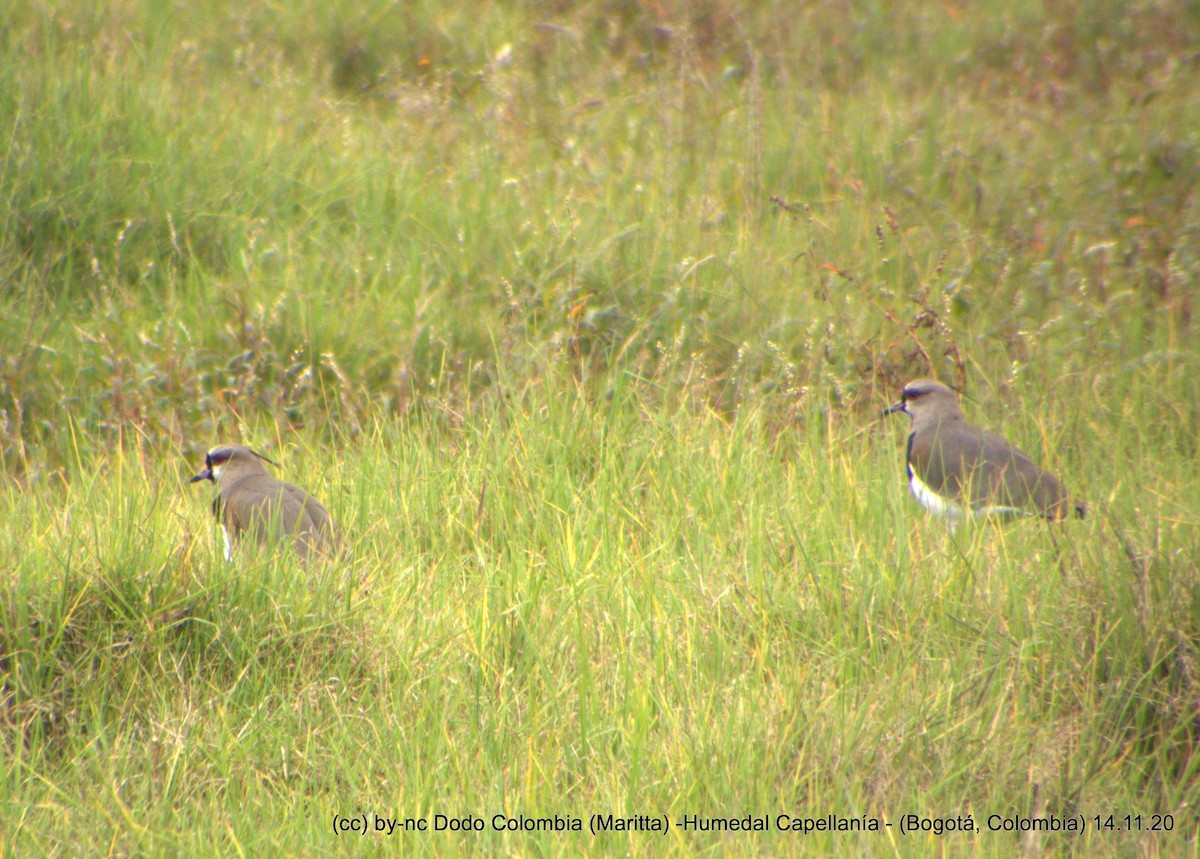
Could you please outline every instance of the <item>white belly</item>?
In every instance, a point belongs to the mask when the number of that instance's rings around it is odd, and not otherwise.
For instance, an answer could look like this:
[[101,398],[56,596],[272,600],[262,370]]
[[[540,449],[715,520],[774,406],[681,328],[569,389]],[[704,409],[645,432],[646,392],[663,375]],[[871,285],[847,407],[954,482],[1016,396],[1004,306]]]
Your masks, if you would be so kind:
[[910,488],[914,497],[926,510],[948,519],[952,531],[963,518],[982,518],[990,516],[1027,516],[1028,512],[1014,507],[995,505],[988,505],[978,508],[968,509],[956,502],[938,494],[925,484],[914,472],[910,471]]
[[930,488],[917,476],[915,472],[910,473],[910,488],[913,495],[920,504],[927,510],[937,515],[950,518],[952,527],[965,516],[964,508],[957,503],[936,493]]

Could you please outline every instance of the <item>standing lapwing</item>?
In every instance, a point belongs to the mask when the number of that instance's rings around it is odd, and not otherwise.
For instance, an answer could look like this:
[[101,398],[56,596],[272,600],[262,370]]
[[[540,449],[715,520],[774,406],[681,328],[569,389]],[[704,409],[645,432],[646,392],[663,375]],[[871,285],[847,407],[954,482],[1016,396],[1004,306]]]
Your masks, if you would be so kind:
[[1035,464],[1028,456],[1000,436],[967,423],[954,393],[946,386],[933,380],[916,380],[904,386],[900,401],[885,410],[884,415],[903,410],[913,421],[907,444],[907,472],[913,496],[929,511],[948,518],[951,530],[966,516],[1038,516],[1056,521],[1073,514],[1083,518],[1086,509],[1084,503],[1070,499],[1059,480]]
[[191,479],[191,483],[208,479],[219,489],[212,508],[222,527],[226,559],[230,560],[235,546],[246,536],[263,546],[290,539],[301,559],[307,561],[313,553],[330,554],[337,535],[327,509],[305,490],[272,477],[265,468],[263,462],[275,463],[247,447],[236,445],[221,445],[207,452],[205,470]]

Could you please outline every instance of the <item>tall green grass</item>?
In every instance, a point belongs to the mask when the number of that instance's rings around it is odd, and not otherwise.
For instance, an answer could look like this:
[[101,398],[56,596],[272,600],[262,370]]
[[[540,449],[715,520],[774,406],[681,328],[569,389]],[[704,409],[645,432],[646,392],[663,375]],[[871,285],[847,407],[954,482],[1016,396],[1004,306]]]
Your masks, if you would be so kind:
[[[483,836],[404,835],[404,847],[419,850],[650,850],[652,835],[496,834],[490,815],[691,814],[901,815],[1030,814],[1174,813],[1175,834],[1049,836],[1046,849],[1107,852],[1183,843],[1195,830],[1187,809],[1195,794],[1190,630],[1194,630],[1196,531],[1160,507],[1062,527],[973,528],[953,537],[915,510],[898,477],[899,433],[875,432],[875,442],[824,429],[775,436],[753,408],[730,424],[714,415],[651,415],[627,388],[598,401],[561,379],[555,400],[529,396],[449,431],[431,420],[381,424],[331,469],[302,448],[286,456],[286,475],[315,489],[356,539],[354,560],[336,569],[305,570],[286,556],[233,565],[221,561],[204,489],[188,493],[178,462],[99,457],[83,462],[53,498],[14,490],[5,497],[5,520],[28,522],[31,537],[5,605],[9,755],[6,804],[15,849],[159,852],[333,849],[332,814],[487,816]],[[1012,852],[1012,835],[894,837],[898,852]],[[783,850],[791,835],[704,837],[672,831],[671,849]],[[803,840],[812,851],[893,849],[883,836],[821,836]],[[1194,510],[1196,475],[1178,487]]]
[[[390,852],[612,853],[1180,854],[1196,848],[1200,510],[1193,296],[1199,278],[1194,10],[1179,2],[1066,8],[759,4],[167,4],[134,2],[26,4],[0,38],[0,303],[0,559],[0,701],[2,849],[21,855]],[[903,485],[904,418],[878,418],[905,379],[932,374],[963,387],[970,417],[1004,432],[1091,503],[1085,522],[968,528],[952,536],[920,512]],[[312,489],[351,536],[352,553],[336,565],[307,570],[285,555],[222,560],[207,489],[185,483],[212,443],[246,441],[282,462],[281,476]],[[1085,835],[936,834],[496,833],[492,815],[587,818],[592,814],[798,817],[1084,815]],[[334,835],[334,815],[478,817],[485,832]],[[1096,831],[1091,819],[1107,815],[1172,815],[1171,832]]]

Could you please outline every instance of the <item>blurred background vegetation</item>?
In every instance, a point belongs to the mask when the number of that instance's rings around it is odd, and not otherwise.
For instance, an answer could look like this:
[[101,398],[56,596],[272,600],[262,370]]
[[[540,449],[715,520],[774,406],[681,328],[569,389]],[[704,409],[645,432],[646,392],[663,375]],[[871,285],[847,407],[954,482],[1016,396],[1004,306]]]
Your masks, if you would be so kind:
[[749,400],[787,423],[831,411],[835,420],[871,417],[907,377],[932,374],[1005,403],[1026,395],[1138,415],[1183,457],[1195,457],[1200,407],[1193,295],[1200,280],[1199,104],[1200,8],[1190,2],[969,4],[783,2],[295,3],[20,3],[0,38],[0,152],[0,443],[6,475],[21,481],[62,465],[70,444],[132,442],[152,450],[200,451],[254,417],[346,442],[374,419],[424,409],[459,417],[470,404],[543,384],[556,366],[604,392],[616,372],[640,385],[647,400],[732,413]]

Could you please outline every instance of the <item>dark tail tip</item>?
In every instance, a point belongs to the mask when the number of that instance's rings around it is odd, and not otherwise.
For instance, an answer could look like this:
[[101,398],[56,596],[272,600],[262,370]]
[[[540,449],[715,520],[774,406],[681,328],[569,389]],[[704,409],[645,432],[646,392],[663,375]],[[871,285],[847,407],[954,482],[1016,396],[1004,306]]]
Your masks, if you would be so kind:
[[1087,506],[1083,501],[1074,501],[1073,504],[1074,512],[1077,517],[1081,519],[1086,518]]

